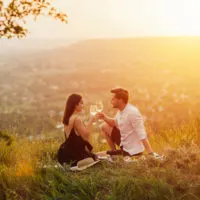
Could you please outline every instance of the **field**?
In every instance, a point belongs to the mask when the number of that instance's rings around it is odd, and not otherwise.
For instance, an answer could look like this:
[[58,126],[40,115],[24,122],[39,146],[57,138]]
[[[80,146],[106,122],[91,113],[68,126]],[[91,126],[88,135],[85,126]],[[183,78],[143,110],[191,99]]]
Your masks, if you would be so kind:
[[[200,199],[200,117],[200,93],[199,89],[200,81],[200,37],[178,37],[176,38],[151,38],[107,39],[82,41],[67,47],[32,53],[9,55],[0,57],[0,199],[90,199],[110,199],[122,200],[143,199]],[[116,157],[114,163],[103,162],[85,171],[78,173],[71,173],[66,165],[64,169],[56,163],[56,153],[59,146],[64,141],[63,132],[58,126],[61,122],[66,99],[69,94],[75,92],[83,95],[85,107],[84,117],[86,121],[89,113],[89,105],[98,100],[102,100],[104,105],[104,111],[112,117],[116,111],[110,106],[110,89],[117,86],[126,87],[130,92],[130,102],[139,108],[145,119],[145,124],[149,138],[154,150],[166,158],[162,161],[146,156],[146,160],[140,159],[135,163],[124,163],[122,157]],[[108,150],[108,145],[100,143],[99,127],[95,125],[91,134],[91,139],[95,151]]]

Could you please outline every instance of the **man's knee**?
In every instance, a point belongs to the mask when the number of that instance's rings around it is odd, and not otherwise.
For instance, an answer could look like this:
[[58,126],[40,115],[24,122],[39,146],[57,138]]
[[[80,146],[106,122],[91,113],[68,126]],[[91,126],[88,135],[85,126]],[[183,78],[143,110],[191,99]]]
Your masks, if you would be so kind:
[[108,123],[104,123],[100,125],[100,127],[101,131],[105,134],[110,135],[112,131],[112,127],[107,124]]
[[99,126],[102,132],[106,132],[106,130],[107,130],[109,125],[105,123],[103,123]]

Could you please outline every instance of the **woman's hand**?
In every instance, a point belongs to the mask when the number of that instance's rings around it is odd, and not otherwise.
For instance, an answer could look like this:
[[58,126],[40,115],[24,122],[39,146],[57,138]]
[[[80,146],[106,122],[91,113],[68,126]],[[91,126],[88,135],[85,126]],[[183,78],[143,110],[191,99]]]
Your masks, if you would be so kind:
[[95,120],[96,122],[96,115],[90,115],[89,118],[88,125],[90,122],[90,124],[94,122]]

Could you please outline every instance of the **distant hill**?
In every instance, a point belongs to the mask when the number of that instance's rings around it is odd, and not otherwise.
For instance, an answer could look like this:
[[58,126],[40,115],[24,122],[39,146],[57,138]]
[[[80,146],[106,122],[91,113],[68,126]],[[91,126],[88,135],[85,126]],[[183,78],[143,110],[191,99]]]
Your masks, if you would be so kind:
[[167,120],[176,121],[190,118],[198,115],[200,107],[200,92],[198,88],[200,84],[200,37],[160,37],[158,38],[141,38],[101,39],[81,41],[65,47],[60,47],[47,50],[39,50],[36,52],[31,52],[21,53],[20,56],[4,57],[0,60],[0,112],[5,113],[9,113],[14,111],[30,113],[38,112],[47,113],[61,113],[67,97],[71,92],[77,92],[83,95],[87,105],[101,98],[104,102],[106,109],[110,109],[110,95],[109,91],[112,87],[121,86],[128,88],[130,92],[133,103],[137,105],[149,120],[162,120],[163,115]]
[[1,39],[0,42],[0,56],[4,55],[5,56],[13,56],[23,54],[29,54],[43,50],[47,50],[56,48],[64,46],[66,47],[71,44],[77,41],[80,41],[77,39],[72,39],[74,38],[68,39],[44,39],[46,38],[40,39],[41,38],[35,39],[30,39],[24,38],[22,39]]

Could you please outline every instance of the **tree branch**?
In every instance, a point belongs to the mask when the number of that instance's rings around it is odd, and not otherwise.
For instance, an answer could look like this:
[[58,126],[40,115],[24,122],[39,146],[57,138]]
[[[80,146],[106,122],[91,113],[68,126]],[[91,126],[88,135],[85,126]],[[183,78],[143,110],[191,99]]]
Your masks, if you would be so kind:
[[61,21],[62,22],[67,23],[67,16],[65,13],[59,12],[54,8],[48,0],[11,0],[7,7],[4,7],[3,0],[0,0],[0,38],[4,37],[9,38],[18,37],[18,38],[27,36],[28,31],[24,26],[26,23],[26,17],[31,16],[33,16],[35,21],[39,16],[49,16]]

